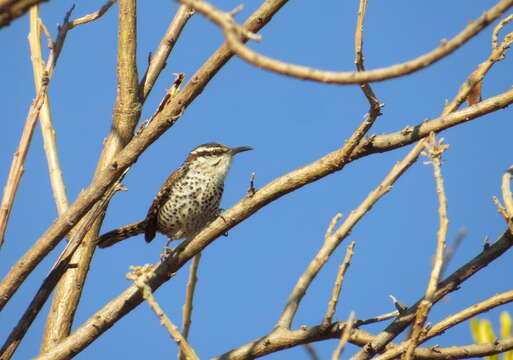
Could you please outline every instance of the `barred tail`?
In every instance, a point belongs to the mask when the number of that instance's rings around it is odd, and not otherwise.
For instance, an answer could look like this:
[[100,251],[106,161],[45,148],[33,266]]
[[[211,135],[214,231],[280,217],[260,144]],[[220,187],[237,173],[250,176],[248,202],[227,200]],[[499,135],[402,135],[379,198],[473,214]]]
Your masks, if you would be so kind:
[[100,236],[98,242],[98,246],[101,248],[109,247],[121,241],[145,232],[146,222],[143,220],[111,231],[104,234]]

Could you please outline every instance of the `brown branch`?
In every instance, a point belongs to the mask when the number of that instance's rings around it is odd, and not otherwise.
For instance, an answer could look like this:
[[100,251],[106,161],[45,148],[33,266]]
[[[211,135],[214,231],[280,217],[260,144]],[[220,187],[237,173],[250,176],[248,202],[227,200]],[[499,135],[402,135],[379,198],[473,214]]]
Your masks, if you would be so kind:
[[116,182],[114,186],[109,190],[99,202],[97,202],[91,211],[84,219],[80,226],[76,229],[67,246],[57,260],[48,275],[44,280],[37,293],[26,310],[16,326],[11,332],[0,351],[0,359],[7,360],[11,358],[37,315],[40,311],[50,295],[60,278],[67,270],[74,253],[83,241],[85,235],[97,218],[102,215],[110,199],[115,192],[122,189],[122,185]]
[[0,0],[0,28],[9,25],[12,21],[21,16],[25,14],[32,6],[36,6],[38,4],[49,0]]
[[[133,130],[139,118],[141,107],[137,91],[138,81],[136,62],[136,15],[135,0],[120,0],[119,11],[118,70],[118,95],[112,120],[113,128],[106,142],[98,164],[95,176],[101,171],[132,137]],[[67,270],[59,282],[49,313],[41,346],[41,352],[45,352],[64,338],[69,335],[75,314],[89,269],[89,265],[95,249],[98,230],[103,219],[103,214],[90,226],[89,231],[82,243],[74,253],[71,260],[75,267]],[[97,19],[112,6],[115,0],[109,0],[101,9],[94,13],[70,22],[65,22],[65,28],[71,28]]]
[[513,20],[513,14],[512,14],[507,17],[501,20],[498,25],[496,25],[492,33],[492,49],[496,49],[498,46],[498,34],[501,29],[507,24]]
[[311,360],[320,360],[320,358],[317,353],[314,347],[310,343],[306,343],[305,345],[304,343],[304,348],[309,356]]
[[328,326],[331,322],[337,306],[344,277],[345,273],[350,265],[350,261],[352,257],[355,244],[354,240],[347,247],[345,256],[342,263],[339,267],[332,293],[332,296],[328,304],[328,309],[326,314],[322,322],[323,325]]
[[166,62],[173,48],[185,25],[195,12],[185,5],[180,5],[173,19],[165,33],[155,53],[151,58],[148,68],[139,85],[139,91],[142,97],[143,101],[146,99],[161,72],[166,65]]
[[436,191],[438,195],[440,226],[437,235],[437,246],[435,254],[431,273],[424,297],[421,301],[417,309],[410,336],[408,340],[409,344],[403,357],[404,360],[411,360],[422,333],[424,329],[424,325],[433,304],[435,294],[443,266],[444,255],[445,251],[448,222],[447,213],[447,202],[445,194],[443,179],[441,173],[441,158],[442,154],[449,146],[442,144],[443,139],[437,140],[432,132],[425,144],[427,150],[426,155],[430,158],[433,165],[434,176],[436,184]]
[[[355,34],[355,61],[356,67],[359,72],[365,71],[363,52],[363,27],[364,21],[367,5],[367,0],[360,0],[359,8],[358,12],[357,23]],[[369,103],[370,107],[369,113],[371,117],[375,118],[381,115],[380,109],[384,104],[380,104],[378,99],[371,87],[368,83],[360,83],[359,85],[367,99]]]
[[324,71],[304,66],[287,63],[267,57],[256,52],[245,46],[241,41],[241,37],[255,37],[241,29],[233,20],[230,14],[220,11],[208,3],[200,0],[178,0],[183,4],[188,5],[220,26],[227,42],[232,50],[240,57],[249,63],[264,69],[284,75],[306,80],[338,84],[348,84],[365,83],[384,80],[403,76],[425,68],[453,52],[481,31],[492,22],[504,14],[513,4],[513,0],[502,0],[486,12],[478,19],[472,22],[463,30],[452,39],[442,43],[438,48],[426,54],[407,62],[380,69],[358,72],[342,72]]
[[505,206],[505,208],[509,218],[509,221],[513,221],[513,198],[510,185],[511,183],[513,172],[513,166],[511,166],[504,174],[502,178],[502,182],[501,187],[503,199]]
[[332,360],[338,360],[343,352],[344,349],[350,337],[350,335],[354,325],[354,312],[351,312],[346,326],[345,326],[341,336],[338,344],[335,350],[332,355]]
[[[194,256],[194,257],[190,267],[189,277],[186,288],[186,295],[185,302],[182,309],[182,323],[183,325],[182,332],[184,339],[188,339],[190,328],[192,321],[191,321],[193,306],[194,295],[197,282],[198,279],[197,276],[199,264],[201,257],[201,252]],[[180,350],[178,357],[179,359],[186,360],[186,354]]]
[[4,188],[2,200],[0,207],[0,248],[3,244],[8,221],[14,201],[16,193],[20,183],[24,170],[24,162],[27,155],[30,144],[39,112],[43,104],[47,90],[49,78],[45,76],[41,82],[41,86],[30,108],[20,140],[18,147],[13,157],[6,184]]
[[166,315],[154,297],[151,290],[150,286],[147,285],[144,280],[144,273],[148,271],[152,266],[139,268],[132,268],[133,272],[127,275],[127,278],[135,281],[136,285],[142,290],[144,298],[160,320],[160,322],[167,330],[172,339],[176,342],[180,349],[180,353],[182,353],[185,359],[199,360],[199,358],[188,343],[186,338],[182,335],[178,329]]
[[[39,114],[40,124],[44,142],[44,148],[48,164],[51,185],[59,216],[68,208],[68,202],[58,155],[57,146],[55,139],[55,132],[52,125],[48,94],[45,94],[44,102]],[[42,55],[41,42],[41,20],[39,16],[39,7],[35,6],[30,9],[30,31],[28,36],[31,53],[31,58],[34,76],[34,83],[37,94],[41,87],[41,80],[43,77],[45,65]]]

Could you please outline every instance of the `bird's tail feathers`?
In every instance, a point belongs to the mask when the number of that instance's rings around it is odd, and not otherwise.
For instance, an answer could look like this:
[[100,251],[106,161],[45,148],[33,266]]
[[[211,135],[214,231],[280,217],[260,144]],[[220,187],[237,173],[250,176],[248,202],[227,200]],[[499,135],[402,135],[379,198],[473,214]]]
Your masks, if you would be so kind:
[[103,248],[109,247],[121,241],[134,236],[144,233],[146,225],[145,220],[128,225],[124,226],[108,232],[100,236],[98,242],[98,247]]

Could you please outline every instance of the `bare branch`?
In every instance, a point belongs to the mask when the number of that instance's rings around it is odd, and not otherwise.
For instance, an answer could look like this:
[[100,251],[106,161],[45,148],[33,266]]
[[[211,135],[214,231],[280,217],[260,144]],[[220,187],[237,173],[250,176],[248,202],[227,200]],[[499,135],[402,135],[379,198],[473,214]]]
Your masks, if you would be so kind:
[[498,25],[496,25],[493,31],[492,36],[492,49],[496,49],[498,46],[498,34],[501,29],[507,24],[513,20],[513,14],[512,14],[507,17],[501,20]]
[[185,5],[180,5],[180,6],[162,39],[158,47],[150,61],[148,68],[139,85],[139,90],[141,94],[143,101],[147,98],[160,73],[164,68],[169,55],[173,49],[176,42],[188,20],[189,20],[195,12]]
[[[363,51],[363,27],[367,5],[368,0],[360,0],[359,8],[358,13],[356,30],[355,35],[355,62],[357,70],[361,72],[365,71]],[[381,115],[380,109],[384,104],[380,104],[378,99],[371,87],[368,83],[360,83],[360,88],[361,88],[369,103],[370,107],[369,114],[371,118],[375,118]]]
[[[193,303],[195,290],[197,282],[197,275],[199,264],[201,257],[201,252],[194,256],[194,257],[190,267],[189,277],[186,288],[186,297],[185,302],[182,309],[182,325],[183,323],[182,333],[185,340],[189,339],[188,338],[189,332],[191,324],[191,319],[193,307]],[[186,360],[186,354],[180,350],[178,358],[184,360]]]
[[172,339],[176,342],[180,349],[180,352],[184,354],[185,359],[199,360],[199,358],[190,346],[185,338],[178,329],[170,320],[166,315],[152,294],[151,288],[144,280],[144,274],[152,268],[149,264],[143,267],[132,267],[131,269],[133,272],[127,275],[127,278],[135,281],[135,283],[142,291],[144,298],[160,320],[160,322],[167,330]]
[[510,221],[513,221],[513,198],[510,185],[511,185],[511,181],[513,172],[513,166],[506,171],[505,172],[502,178],[502,183],[501,187],[503,199],[505,206],[505,208],[509,217]]
[[9,25],[12,21],[21,16],[25,14],[31,7],[36,5],[42,2],[49,1],[47,0],[0,0],[0,28]]
[[345,326],[343,331],[338,344],[335,350],[332,355],[332,360],[338,360],[340,357],[349,339],[354,323],[354,319],[355,315],[354,312],[351,312],[346,326]]
[[440,226],[437,235],[437,246],[430,278],[427,286],[424,299],[422,299],[417,309],[415,319],[409,339],[409,344],[403,358],[405,360],[411,360],[423,330],[424,330],[424,325],[434,301],[435,294],[443,266],[444,255],[445,251],[448,222],[447,213],[447,202],[445,194],[443,179],[441,173],[441,158],[442,154],[448,147],[448,145],[442,145],[443,139],[436,141],[434,133],[431,133],[426,144],[427,153],[433,165],[434,176],[436,183],[436,191],[438,195]]
[[306,343],[305,345],[304,343],[304,347],[307,352],[312,360],[320,360],[320,358],[315,350],[315,348],[310,343]]
[[327,326],[332,322],[333,315],[334,315],[339,298],[343,280],[345,273],[350,265],[350,261],[352,257],[355,244],[354,240],[348,245],[344,259],[342,263],[339,268],[333,289],[331,298],[328,304],[328,309],[326,314],[322,322],[322,325]]
[[325,83],[346,84],[366,83],[376,81],[380,81],[406,75],[427,67],[458,49],[462,45],[476,35],[492,22],[504,14],[513,4],[513,0],[503,0],[487,11],[478,19],[472,22],[468,26],[452,39],[442,43],[437,49],[410,61],[385,68],[359,72],[342,72],[324,71],[304,66],[287,63],[264,56],[245,46],[241,41],[241,37],[253,37],[238,26],[228,13],[222,12],[206,2],[199,0],[179,0],[182,4],[186,4],[219,25],[222,29],[226,40],[230,47],[239,57],[252,64],[261,68],[281,74],[305,80],[311,80]]
[[[59,216],[64,213],[68,206],[68,202],[57,150],[57,145],[55,139],[55,131],[52,124],[49,102],[48,101],[48,94],[45,94],[44,102],[39,115],[40,122],[44,143],[44,148],[48,164],[51,185]],[[41,39],[41,28],[45,29],[39,16],[39,9],[37,5],[30,9],[30,32],[28,37],[31,51],[31,56],[36,92],[41,88],[41,80],[43,77],[45,64],[42,58]]]
[[[135,0],[120,0],[119,9],[118,70],[118,95],[113,116],[111,133],[105,143],[104,149],[100,158],[95,176],[110,162],[112,158],[132,137],[133,130],[140,116],[141,107],[137,91],[138,81],[136,62],[136,13]],[[52,303],[46,324],[41,347],[43,353],[69,335],[88,272],[90,262],[95,250],[97,234],[103,218],[103,213],[90,227],[84,241],[73,254],[71,262],[77,265],[72,269],[68,269],[59,282]],[[62,28],[68,29],[97,19],[111,7],[114,1],[109,0],[101,9],[94,13],[70,22],[65,21]],[[122,181],[123,173],[117,181]]]

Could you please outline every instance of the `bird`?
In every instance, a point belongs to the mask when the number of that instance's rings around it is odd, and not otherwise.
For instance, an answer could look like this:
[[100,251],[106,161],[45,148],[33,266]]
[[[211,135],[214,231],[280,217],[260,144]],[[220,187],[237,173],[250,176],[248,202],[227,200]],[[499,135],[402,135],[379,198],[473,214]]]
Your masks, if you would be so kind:
[[215,142],[210,142],[196,147],[189,154],[181,166],[168,177],[153,200],[145,219],[110,231],[100,236],[97,243],[100,248],[106,248],[128,238],[144,233],[146,242],[151,242],[159,231],[168,237],[168,243],[173,240],[193,237],[218,216],[220,212],[219,207],[224,188],[224,183],[234,156],[239,153],[254,149],[248,146],[231,147]]

